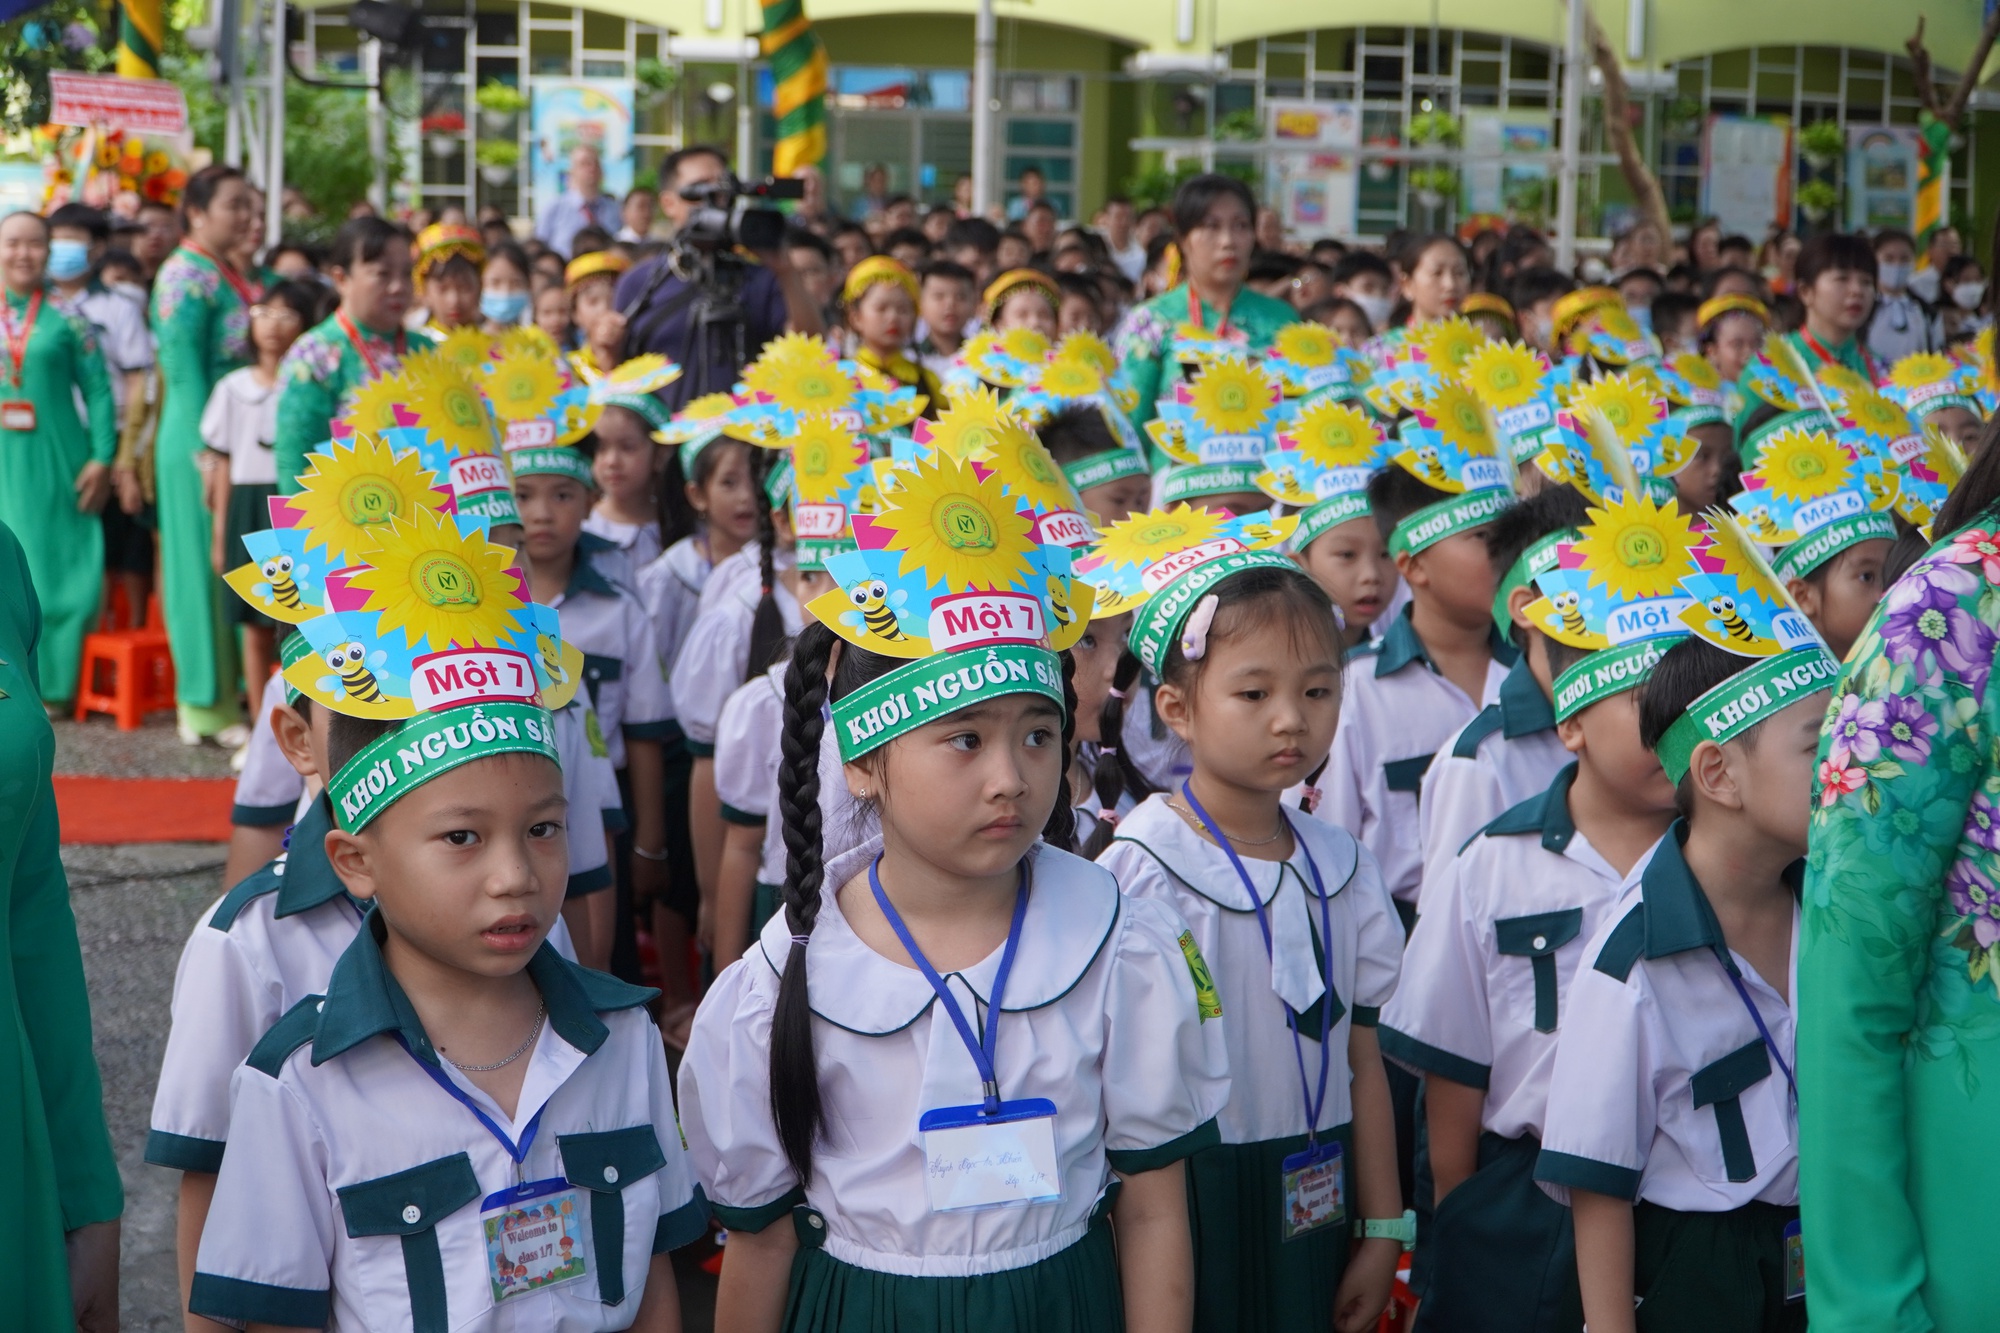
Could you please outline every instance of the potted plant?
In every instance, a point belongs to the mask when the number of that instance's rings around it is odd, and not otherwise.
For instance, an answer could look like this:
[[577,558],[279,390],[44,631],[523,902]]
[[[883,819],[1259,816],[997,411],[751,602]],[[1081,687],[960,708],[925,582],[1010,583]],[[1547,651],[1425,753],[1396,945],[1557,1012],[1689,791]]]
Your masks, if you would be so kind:
[[1430,145],[1442,148],[1455,148],[1461,143],[1461,132],[1458,119],[1446,111],[1428,110],[1412,116],[1408,125],[1408,138],[1410,143],[1417,146]]
[[503,139],[482,140],[475,148],[475,158],[481,178],[490,186],[499,187],[512,180],[520,160],[520,147],[516,141]]
[[498,79],[489,79],[476,90],[475,97],[483,127],[493,134],[500,134],[509,130],[512,117],[527,109],[530,102],[529,96],[515,86],[504,83]]
[[466,126],[463,115],[453,111],[433,112],[422,119],[420,127],[428,142],[429,149],[433,155],[443,158],[453,157],[460,151]]
[[1839,204],[1839,196],[1834,186],[1824,180],[1812,180],[1801,185],[1797,194],[1799,208],[1808,221],[1817,224],[1825,222]]
[[679,68],[652,57],[639,59],[635,68],[635,80],[643,100],[650,104],[674,92],[680,84],[681,72]]
[[1449,167],[1434,164],[1411,169],[1409,176],[1409,185],[1419,203],[1427,209],[1434,210],[1441,208],[1448,198],[1454,197],[1458,191],[1456,173]]
[[1846,134],[1837,122],[1829,119],[1817,121],[1804,127],[1799,134],[1799,145],[1805,160],[1816,169],[1823,171],[1834,165],[1846,150]]

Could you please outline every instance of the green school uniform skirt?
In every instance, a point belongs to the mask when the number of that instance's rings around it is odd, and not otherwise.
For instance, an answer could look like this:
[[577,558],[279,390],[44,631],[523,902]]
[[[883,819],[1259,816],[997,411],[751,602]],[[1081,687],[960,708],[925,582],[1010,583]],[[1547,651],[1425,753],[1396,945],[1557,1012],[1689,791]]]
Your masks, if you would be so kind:
[[1289,1241],[1282,1240],[1282,1161],[1306,1147],[1306,1136],[1204,1149],[1188,1159],[1189,1210],[1196,1264],[1196,1329],[1280,1333],[1329,1328],[1336,1293],[1348,1259],[1357,1204],[1354,1188],[1352,1124],[1321,1133],[1321,1143],[1337,1140],[1343,1148],[1345,1219]]
[[1550,1198],[1532,1179],[1541,1142],[1530,1134],[1511,1140],[1489,1132],[1480,1136],[1477,1171],[1446,1196],[1433,1213],[1427,1238],[1432,1266],[1416,1321],[1416,1333],[1452,1333],[1473,1328],[1488,1333],[1581,1333],[1583,1318],[1575,1261],[1571,1211]]
[[764,927],[782,906],[782,887],[759,880],[753,883],[751,930],[750,938],[754,941],[759,938]]
[[1021,1268],[967,1277],[912,1277],[869,1270],[832,1258],[824,1252],[825,1225],[820,1215],[805,1207],[794,1211],[792,1219],[801,1243],[790,1276],[790,1291],[782,1328],[785,1333],[1123,1333],[1121,1284],[1108,1214],[1110,1194],[1093,1215],[1083,1239],[1052,1256]]
[[1635,1290],[1642,1298],[1636,1314],[1639,1333],[1804,1333],[1808,1323],[1804,1299],[1785,1302],[1786,1258],[1783,1231],[1799,1214],[1798,1208],[1756,1202],[1722,1213],[1679,1212],[1643,1202],[1635,1206]]

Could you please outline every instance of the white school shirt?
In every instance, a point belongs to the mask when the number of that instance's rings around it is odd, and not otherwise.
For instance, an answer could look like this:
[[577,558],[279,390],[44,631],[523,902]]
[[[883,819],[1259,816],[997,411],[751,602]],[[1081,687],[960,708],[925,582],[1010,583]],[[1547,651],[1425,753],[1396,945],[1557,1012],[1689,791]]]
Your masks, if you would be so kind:
[[[1304,816],[1291,819],[1298,846],[1288,861],[1243,860],[1271,924],[1275,955],[1268,953],[1252,900],[1222,850],[1198,834],[1155,793],[1119,823],[1117,837],[1099,858],[1129,898],[1161,902],[1186,920],[1213,976],[1230,1055],[1231,1099],[1217,1118],[1222,1143],[1247,1144],[1302,1135],[1308,1130],[1298,1051],[1303,1050],[1306,1075],[1317,1086],[1324,978],[1319,958],[1330,955],[1334,989],[1327,1091],[1315,1128],[1325,1132],[1353,1119],[1347,1042],[1354,1023],[1371,1026],[1397,986],[1404,932],[1372,858],[1350,834]],[[1332,927],[1330,945],[1321,939],[1320,900],[1306,859],[1309,851],[1325,889]],[[1303,1046],[1295,1049],[1286,1009],[1298,1014]]]
[[[1680,822],[1656,846],[1649,861],[1626,879],[1620,899],[1584,952],[1589,965],[1578,970],[1550,1084],[1547,1119],[1535,1179],[1561,1203],[1571,1187],[1689,1212],[1729,1212],[1756,1200],[1789,1207],[1798,1203],[1797,1124],[1792,1089],[1724,968],[1733,963],[1785,1066],[1795,1071],[1795,1010],[1726,944],[1716,917],[1681,853],[1687,826]],[[1794,909],[1788,994],[1795,996],[1799,920]]]
[[110,288],[93,279],[72,299],[66,299],[58,292],[49,288],[50,302],[65,313],[85,321],[94,333],[109,376],[115,404],[122,422],[127,390],[125,378],[130,372],[151,370],[156,360],[155,346],[142,289]]
[[1512,667],[1498,690],[1498,701],[1485,707],[1441,748],[1421,781],[1418,812],[1423,868],[1418,911],[1427,910],[1428,885],[1441,878],[1461,849],[1489,823],[1515,807],[1542,794],[1573,757],[1556,734],[1553,707],[1521,657]]
[[1504,813],[1476,835],[1436,882],[1427,880],[1424,907],[1410,936],[1405,961],[1412,983],[1400,988],[1382,1015],[1380,1038],[1385,1055],[1419,1074],[1433,1074],[1485,1092],[1481,1128],[1509,1139],[1542,1134],[1559,1033],[1587,947],[1619,901],[1624,879],[1574,826],[1567,800],[1576,771],[1571,765],[1542,794]]
[[[701,1004],[679,1076],[683,1123],[695,1169],[718,1217],[729,1227],[758,1232],[804,1202],[823,1216],[828,1256],[876,1272],[955,1279],[1021,1268],[1050,1257],[1081,1240],[1114,1172],[1158,1170],[1217,1142],[1214,1119],[1229,1098],[1228,1064],[1221,1023],[1201,1020],[1192,960],[1179,942],[1189,927],[1163,904],[1124,897],[1104,869],[1039,843],[1028,852],[1034,883],[997,1033],[996,1066],[1002,1099],[1053,1099],[1062,1198],[1048,1203],[946,1212],[930,1211],[919,1116],[934,1108],[979,1104],[982,1088],[975,1064],[920,971],[877,954],[856,936],[840,910],[839,887],[859,873],[855,892],[867,893],[866,869],[881,850],[878,839],[827,864],[824,895],[806,957],[813,1037],[828,1125],[803,1189],[783,1155],[771,1116],[769,1038],[780,973],[792,944],[783,914],[768,923],[757,946],[720,975]],[[1002,949],[946,979],[969,1021],[980,1029]]]
[[[718,722],[723,705],[750,675],[749,648],[757,609],[763,594],[754,556],[746,578],[738,562],[744,551],[717,565],[702,593],[699,609],[671,673],[672,706],[691,753],[700,758],[714,754]],[[796,636],[803,625],[797,600],[778,580],[773,593],[786,636]],[[776,552],[780,566],[788,563],[789,552]]]
[[[764,838],[757,880],[776,887],[784,882],[788,862],[782,820],[770,818],[777,806],[782,754],[785,662],[777,663],[736,690],[724,705],[716,733],[714,776],[723,821],[742,826],[762,826]],[[879,822],[872,808],[856,801],[847,788],[834,728],[822,727],[818,768],[823,860],[839,855],[879,835]]]
[[567,818],[568,896],[583,895],[612,885],[604,831],[623,818],[622,800],[607,745],[594,744],[591,738],[592,719],[584,702],[575,699],[552,714],[554,735],[569,813]]
[[[420,1023],[382,960],[375,928],[359,932],[328,982],[324,999],[310,997],[286,1014],[238,1071],[232,1087],[232,1134],[201,1240],[190,1308],[211,1317],[378,1333],[412,1331],[418,1301],[436,1326],[460,1330],[608,1330],[628,1328],[640,1304],[652,1255],[686,1244],[705,1232],[706,1214],[675,1125],[671,1085],[658,1032],[641,1006],[656,993],[577,967],[545,945],[527,965],[547,1007],[547,1021],[530,1055],[514,1118],[433,1052]],[[494,1136],[418,1065],[429,1060],[515,1141],[540,1117],[523,1172],[529,1182],[565,1177],[591,1218],[590,1273],[578,1280],[494,1304],[481,1218],[486,1198],[516,1183],[516,1165]],[[409,1278],[419,1264],[442,1276],[441,1294]]]
[[231,485],[275,485],[277,480],[274,448],[280,385],[258,385],[253,367],[242,367],[225,375],[212,390],[198,425],[202,441],[208,448],[228,456]]
[[593,510],[584,521],[583,530],[610,542],[624,553],[636,580],[637,572],[658,558],[662,552],[661,536],[658,522],[653,520],[638,524],[629,524],[606,518]]
[[699,599],[713,566],[695,537],[683,538],[639,570],[636,588],[653,622],[659,673],[671,688],[672,668],[696,615]]
[[[1347,658],[1338,726],[1327,764],[1316,785],[1322,794],[1313,815],[1352,832],[1375,857],[1393,898],[1415,904],[1422,873],[1418,801],[1421,779],[1440,749],[1486,704],[1495,702],[1517,653],[1496,631],[1491,638],[1492,656],[1482,698],[1474,701],[1433,667],[1407,613],[1392,623],[1379,643],[1356,648]],[[1305,797],[1304,783],[1287,790],[1285,804],[1299,808]]]
[[232,825],[254,827],[274,827],[291,823],[305,790],[305,781],[281,751],[271,726],[271,715],[284,700],[284,683],[274,679],[267,683],[247,747],[244,765],[237,778],[231,813]]
[[585,654],[583,697],[595,713],[614,769],[625,768],[625,740],[661,740],[669,738],[673,713],[665,682],[659,676],[651,622],[629,585],[606,572],[622,564],[623,555],[587,532],[580,537],[578,555],[567,588],[550,603],[559,613],[563,639]]

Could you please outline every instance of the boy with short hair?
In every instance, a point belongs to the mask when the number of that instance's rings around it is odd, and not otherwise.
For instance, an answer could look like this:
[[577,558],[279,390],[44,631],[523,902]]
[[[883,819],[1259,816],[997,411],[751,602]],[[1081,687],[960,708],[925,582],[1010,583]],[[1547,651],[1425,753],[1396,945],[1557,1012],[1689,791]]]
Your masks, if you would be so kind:
[[1387,261],[1372,252],[1357,250],[1342,256],[1332,269],[1331,278],[1332,294],[1352,301],[1362,309],[1375,333],[1384,332],[1395,303],[1395,277]]
[[1694,555],[1699,573],[1681,581],[1694,636],[1663,655],[1640,694],[1640,735],[1675,783],[1681,819],[1626,882],[1618,904],[1586,947],[1558,1045],[1536,1178],[1553,1197],[1572,1206],[1583,1314],[1594,1333],[1689,1329],[1734,1333],[1788,1333],[1806,1328],[1803,1249],[1799,1229],[1792,970],[1815,752],[1829,688],[1840,668],[1758,559],[1749,537],[1729,519],[1719,519]]
[[[1423,908],[1409,943],[1406,966],[1423,984],[1402,988],[1384,1012],[1381,1036],[1384,1054],[1425,1077],[1429,1162],[1437,1201],[1427,1239],[1429,1277],[1416,1326],[1425,1333],[1477,1327],[1490,1333],[1555,1333],[1581,1324],[1569,1213],[1536,1188],[1532,1180],[1564,1009],[1587,941],[1616,904],[1626,876],[1648,856],[1674,816],[1674,794],[1657,760],[1640,743],[1636,692],[1652,662],[1686,631],[1675,621],[1671,632],[1610,646],[1606,631],[1623,600],[1591,595],[1582,633],[1574,632],[1554,607],[1572,591],[1631,586],[1664,567],[1666,587],[1694,568],[1683,541],[1664,561],[1648,564],[1654,548],[1618,544],[1620,533],[1655,529],[1664,516],[1642,498],[1607,506],[1560,543],[1568,569],[1551,560],[1540,569],[1540,597],[1531,583],[1517,619],[1554,675],[1554,729],[1569,760],[1545,790],[1499,814],[1426,880]],[[1689,522],[1668,510],[1663,518],[1685,537]]]

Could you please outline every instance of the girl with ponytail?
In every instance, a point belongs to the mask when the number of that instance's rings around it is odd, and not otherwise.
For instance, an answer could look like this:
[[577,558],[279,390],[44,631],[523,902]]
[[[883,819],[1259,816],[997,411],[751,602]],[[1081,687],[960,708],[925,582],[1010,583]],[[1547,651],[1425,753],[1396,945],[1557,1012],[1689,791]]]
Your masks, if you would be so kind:
[[[717,1307],[717,1326],[749,1332],[867,1330],[874,1333],[1092,1333],[1113,1328],[1182,1333],[1192,1325],[1191,1259],[1183,1160],[1212,1141],[1228,1080],[1210,978],[1184,922],[1165,905],[1123,899],[1109,874],[1064,850],[1074,831],[1065,773],[1075,686],[1059,654],[1082,634],[1064,552],[1034,543],[1003,478],[938,455],[905,470],[857,535],[859,548],[825,558],[838,587],[815,600],[785,672],[777,808],[787,854],[779,910],[744,956],[721,973],[697,1017],[680,1084],[683,1125],[708,1198],[730,1232]],[[830,726],[840,747],[840,784],[880,819],[880,833],[845,853],[825,837],[820,748]],[[996,1172],[976,1164],[1002,1153],[1020,1165]]]

